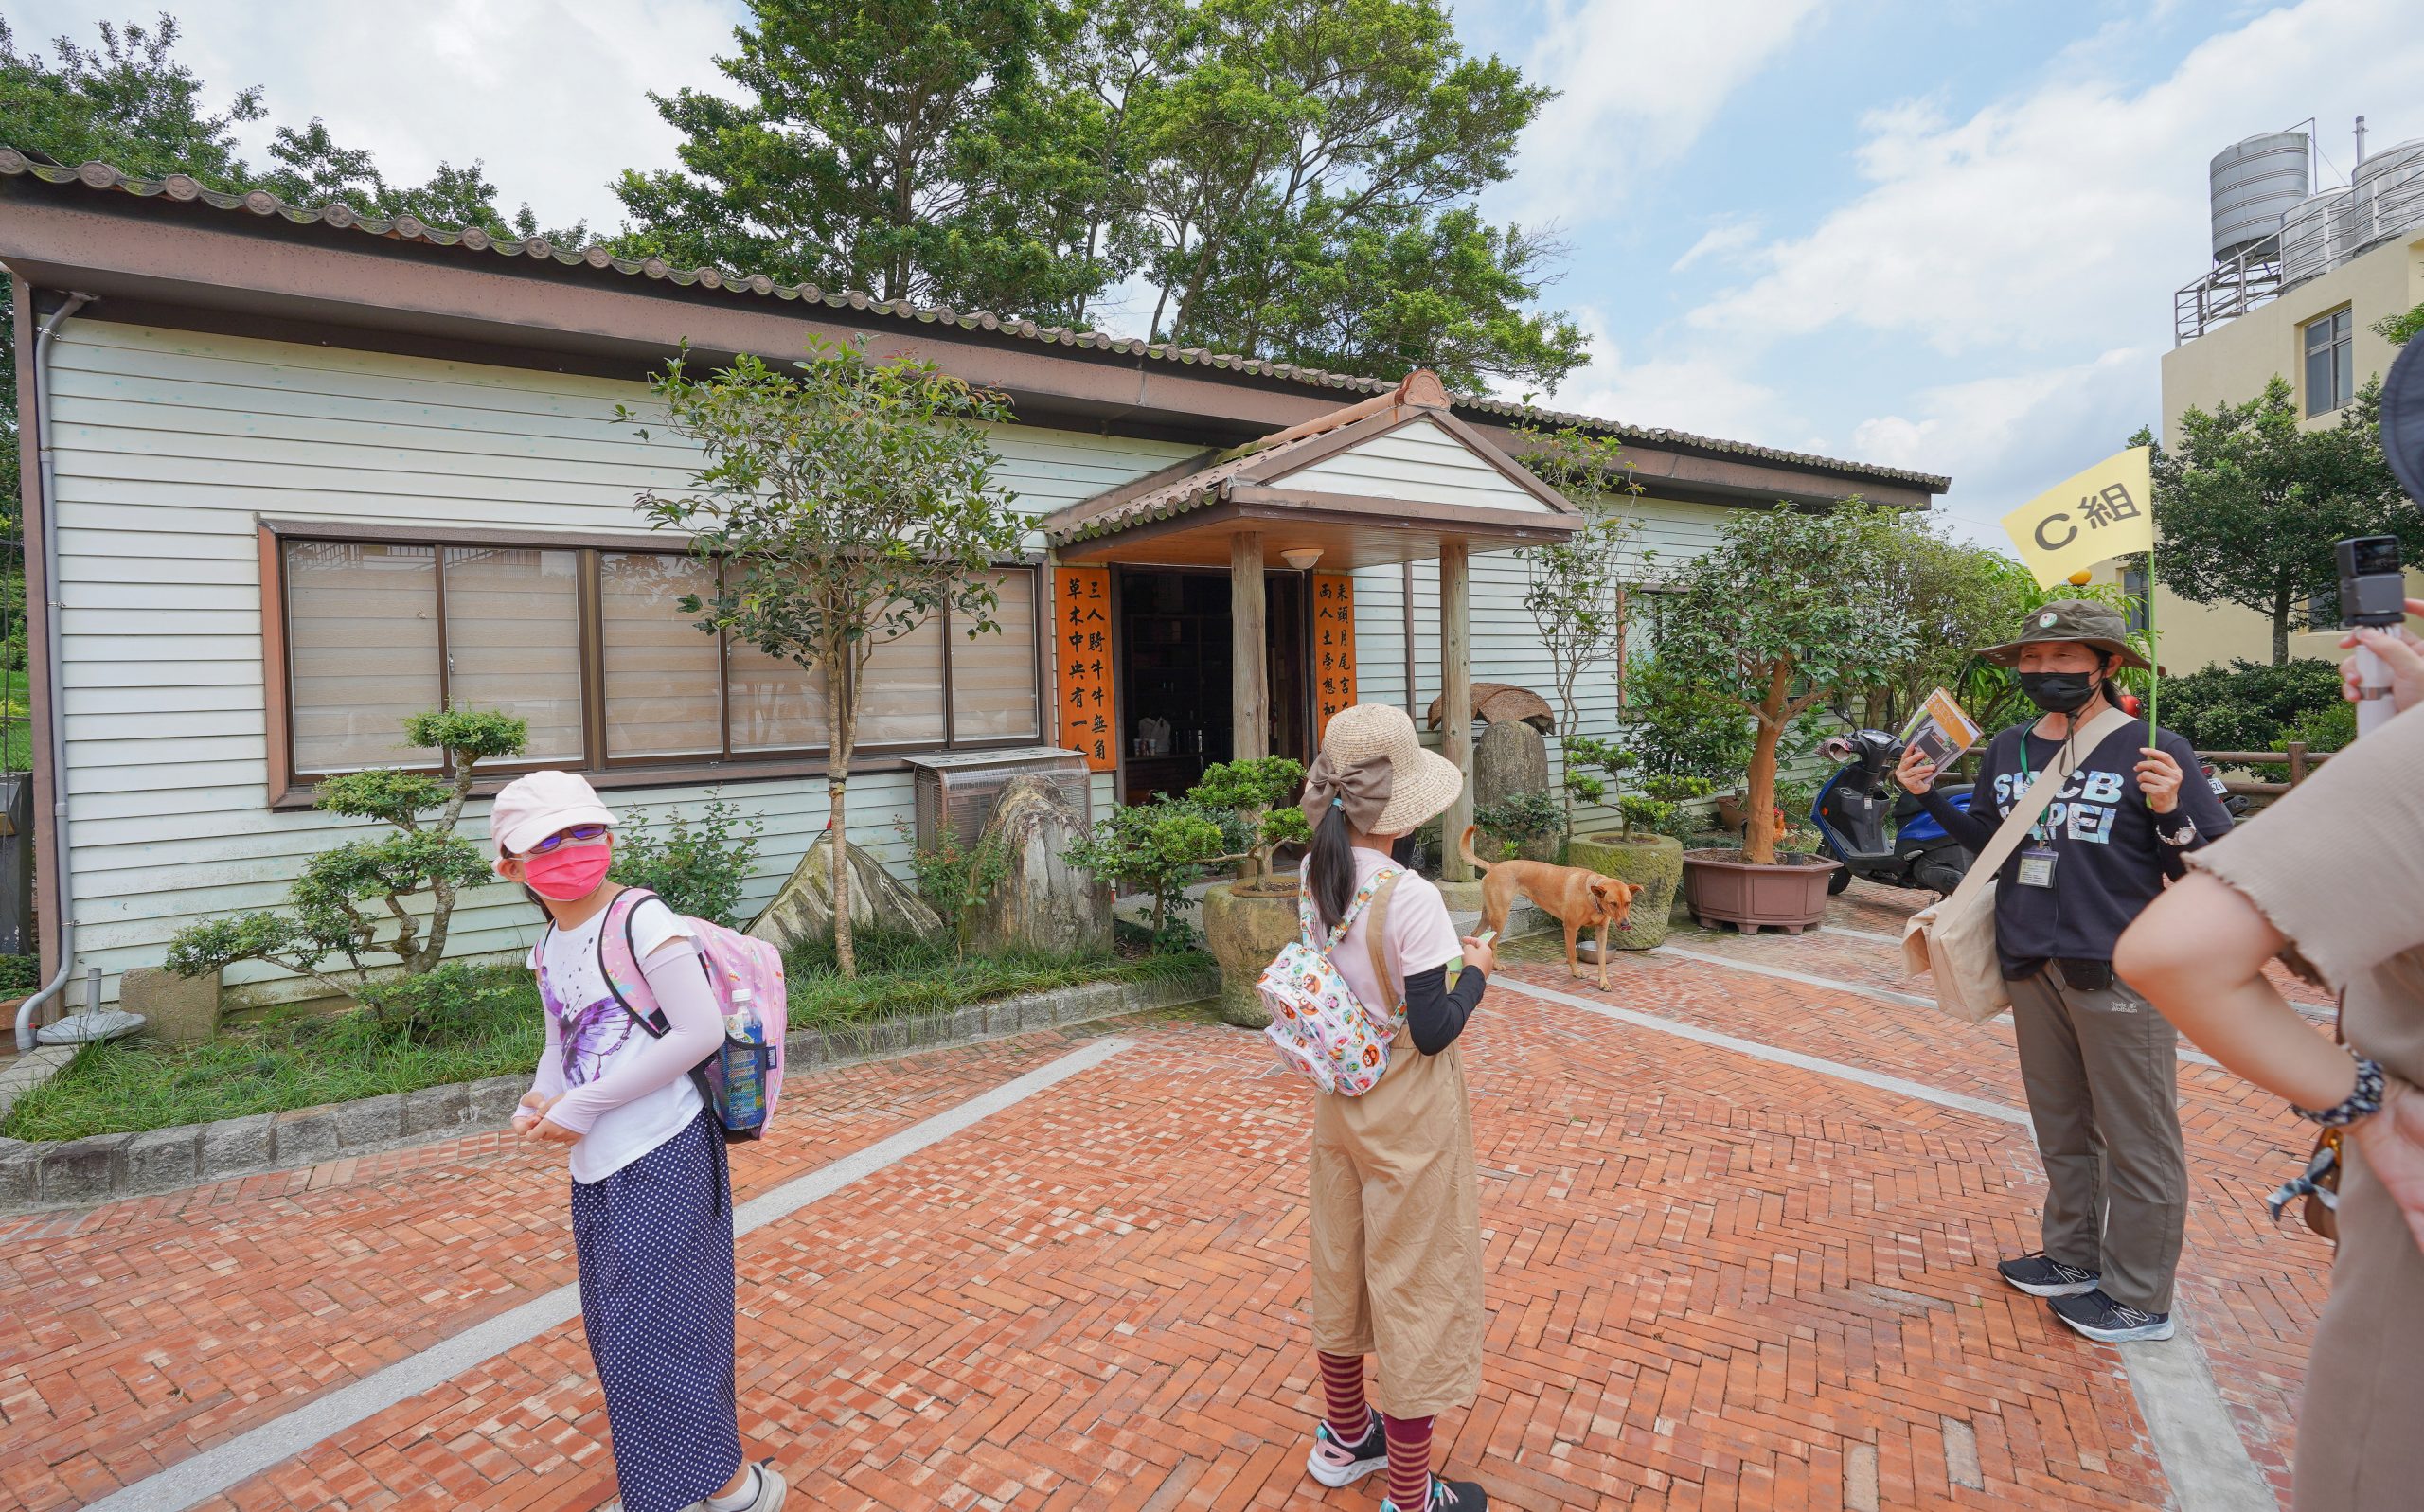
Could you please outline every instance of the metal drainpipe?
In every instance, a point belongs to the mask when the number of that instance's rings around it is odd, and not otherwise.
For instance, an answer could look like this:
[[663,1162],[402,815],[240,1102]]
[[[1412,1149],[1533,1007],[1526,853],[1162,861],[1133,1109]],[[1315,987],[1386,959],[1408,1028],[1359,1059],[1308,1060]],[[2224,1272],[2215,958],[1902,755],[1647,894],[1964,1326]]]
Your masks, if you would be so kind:
[[56,975],[37,992],[21,1003],[15,1020],[16,1043],[21,1054],[36,1048],[34,1018],[41,1005],[62,989],[74,967],[74,936],[62,705],[63,662],[61,639],[62,614],[58,571],[55,465],[47,378],[50,345],[57,329],[98,296],[83,293],[73,293],[41,326],[37,337],[33,367],[38,439],[38,482],[43,526],[41,545],[45,593],[45,659],[50,720],[48,737],[53,806],[51,863],[57,902],[58,957]]

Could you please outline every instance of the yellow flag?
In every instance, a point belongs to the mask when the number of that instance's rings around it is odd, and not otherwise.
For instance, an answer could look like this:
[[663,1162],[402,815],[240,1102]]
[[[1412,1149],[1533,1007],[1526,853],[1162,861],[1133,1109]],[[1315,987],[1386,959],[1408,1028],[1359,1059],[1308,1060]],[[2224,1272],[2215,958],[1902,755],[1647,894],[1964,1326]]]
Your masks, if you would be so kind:
[[2154,541],[2151,503],[2150,448],[2141,447],[2124,451],[2068,479],[2005,516],[2002,523],[2041,587],[2051,588],[2065,581],[2075,573],[2122,554],[2152,550]]

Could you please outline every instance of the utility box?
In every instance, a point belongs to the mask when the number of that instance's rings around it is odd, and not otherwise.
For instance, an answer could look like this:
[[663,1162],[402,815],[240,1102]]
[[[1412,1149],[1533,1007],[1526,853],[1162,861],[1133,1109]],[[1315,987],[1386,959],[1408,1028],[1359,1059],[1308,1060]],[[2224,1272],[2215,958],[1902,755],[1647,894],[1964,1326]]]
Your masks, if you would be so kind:
[[0,774],[0,954],[30,954],[38,948],[33,919],[33,863],[35,836],[33,823],[33,777],[30,772]]
[[1046,746],[914,756],[903,758],[913,770],[917,844],[922,848],[935,847],[938,836],[949,831],[963,849],[972,847],[980,838],[1001,791],[1015,777],[1032,775],[1047,778],[1087,827],[1092,825],[1089,774],[1083,756],[1077,752]]

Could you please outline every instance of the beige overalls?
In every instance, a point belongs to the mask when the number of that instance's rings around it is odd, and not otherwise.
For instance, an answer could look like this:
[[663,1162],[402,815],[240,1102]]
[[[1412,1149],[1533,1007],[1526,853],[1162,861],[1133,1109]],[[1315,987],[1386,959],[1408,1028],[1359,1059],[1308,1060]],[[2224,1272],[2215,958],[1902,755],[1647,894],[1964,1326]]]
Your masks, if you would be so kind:
[[[1361,1098],[1317,1092],[1310,1157],[1311,1305],[1315,1348],[1328,1354],[1378,1356],[1377,1406],[1392,1418],[1427,1417],[1470,1403],[1479,1392],[1485,1323],[1477,1173],[1460,1044],[1425,1057],[1400,1028],[1382,1078]],[[1381,956],[1384,898],[1370,923],[1376,978],[1394,983]]]

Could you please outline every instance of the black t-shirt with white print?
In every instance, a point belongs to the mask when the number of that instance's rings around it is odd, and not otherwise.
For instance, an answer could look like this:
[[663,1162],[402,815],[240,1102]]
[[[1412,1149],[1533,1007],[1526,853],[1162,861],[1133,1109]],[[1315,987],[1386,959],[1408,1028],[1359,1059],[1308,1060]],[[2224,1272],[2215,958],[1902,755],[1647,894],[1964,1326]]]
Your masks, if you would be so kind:
[[[2006,976],[2027,975],[2047,959],[2111,960],[2118,935],[2184,866],[2183,856],[2229,831],[2232,822],[2206,780],[2189,743],[2174,732],[2162,730],[2154,743],[2180,765],[2184,777],[2172,813],[2158,816],[2148,807],[2134,770],[2148,742],[2146,721],[2133,719],[2081,759],[2041,818],[2036,834],[2023,841],[1997,877],[1996,916],[1999,951]],[[2034,720],[1999,732],[1983,754],[1970,814],[1961,813],[1933,790],[1920,800],[1954,839],[1974,853],[1984,849],[1997,827],[1986,818],[1989,802],[1998,820],[2015,809],[2033,779],[2058,759],[2063,742],[2034,736]],[[2026,852],[2050,848],[2056,856],[2052,887],[2020,885],[2018,876]]]

